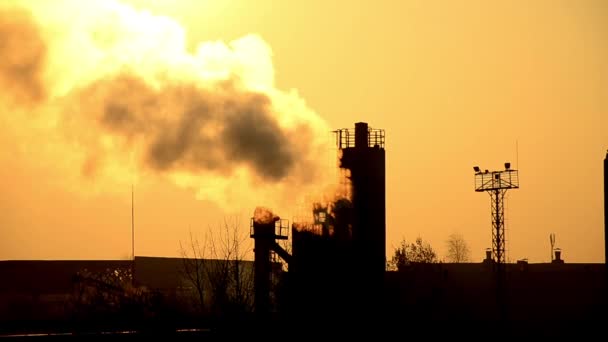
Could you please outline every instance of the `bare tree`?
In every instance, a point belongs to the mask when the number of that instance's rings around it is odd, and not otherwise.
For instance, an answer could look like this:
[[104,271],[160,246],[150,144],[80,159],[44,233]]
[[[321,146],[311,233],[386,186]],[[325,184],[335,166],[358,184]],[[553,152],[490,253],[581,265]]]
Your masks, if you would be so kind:
[[388,270],[399,270],[411,263],[437,263],[437,255],[428,242],[424,242],[419,236],[414,243],[408,244],[405,239],[402,239],[398,247],[395,248],[393,255],[387,266]]
[[470,251],[468,246],[466,242],[461,234],[454,233],[450,235],[447,241],[447,250],[448,248],[447,260],[451,262],[457,263],[470,262]]
[[233,308],[239,311],[248,311],[252,310],[254,281],[253,268],[247,269],[244,261],[250,256],[253,251],[252,241],[248,234],[239,229],[237,224],[232,231],[232,242],[227,245],[232,251],[231,275],[230,278],[232,281],[232,289],[229,299]]
[[212,260],[206,270],[210,285],[213,310],[219,313],[223,311],[249,311],[252,300],[253,278],[253,269],[246,269],[244,261],[252,252],[251,240],[247,234],[241,230],[237,218],[225,219],[216,235],[210,228],[209,250]]
[[205,270],[204,259],[206,243],[200,244],[199,240],[193,236],[192,232],[189,233],[189,243],[187,247],[184,246],[180,240],[180,252],[182,259],[183,274],[188,282],[196,292],[199,312],[202,313],[205,311]]
[[[245,262],[252,253],[252,244],[247,233],[240,229],[237,218],[225,218],[221,225],[216,229],[209,227],[202,244],[190,234],[190,242],[187,249],[180,243],[183,265],[183,272],[186,280],[196,291],[201,312],[209,308],[215,315],[237,311],[242,312],[251,310],[253,301],[253,270],[252,265]],[[210,298],[210,307],[206,307],[205,297]]]

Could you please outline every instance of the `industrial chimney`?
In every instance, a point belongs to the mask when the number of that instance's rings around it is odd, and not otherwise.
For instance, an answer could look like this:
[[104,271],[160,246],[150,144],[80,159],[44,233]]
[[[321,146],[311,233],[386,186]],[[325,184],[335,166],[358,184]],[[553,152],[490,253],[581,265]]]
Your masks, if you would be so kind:
[[270,296],[272,284],[273,268],[271,257],[271,252],[276,252],[282,257],[287,260],[290,256],[274,241],[287,239],[287,222],[274,215],[269,209],[259,207],[255,210],[254,215],[251,219],[250,232],[250,237],[254,239],[254,300],[255,312],[262,315],[267,314],[271,311],[271,303]]
[[[365,293],[382,293],[386,263],[386,252],[385,241],[386,231],[385,184],[385,151],[384,147],[385,139],[384,130],[370,128],[366,122],[357,122],[353,133],[351,129],[342,129],[337,131],[338,147],[341,151],[340,164],[341,168],[350,170],[350,179],[352,187],[353,219],[352,236],[354,259],[360,278],[356,280]],[[372,294],[369,299],[374,301]]]
[[565,260],[561,259],[561,250],[560,248],[556,248],[554,251],[554,257],[552,261],[552,263],[557,264],[563,264]]

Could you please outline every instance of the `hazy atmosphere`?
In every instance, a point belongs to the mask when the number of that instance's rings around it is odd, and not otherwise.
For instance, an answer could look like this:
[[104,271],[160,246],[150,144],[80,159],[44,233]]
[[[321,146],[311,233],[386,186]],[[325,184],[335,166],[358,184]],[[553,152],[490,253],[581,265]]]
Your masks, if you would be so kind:
[[520,172],[520,189],[509,191],[506,210],[507,261],[549,262],[549,234],[554,233],[565,262],[604,262],[602,163],[608,146],[608,1],[318,1],[170,0],[33,1],[3,1],[0,7],[0,189],[0,259],[128,259],[131,254],[131,188],[135,190],[135,254],[146,256],[179,256],[179,242],[218,226],[223,219],[237,217],[245,233],[256,205],[264,205],[290,220],[313,200],[335,193],[335,158],[330,131],[362,121],[386,130],[387,254],[404,238],[411,242],[421,236],[444,258],[448,235],[459,232],[469,244],[473,261],[480,261],[491,244],[490,196],[474,191],[474,166],[499,171],[507,161]]

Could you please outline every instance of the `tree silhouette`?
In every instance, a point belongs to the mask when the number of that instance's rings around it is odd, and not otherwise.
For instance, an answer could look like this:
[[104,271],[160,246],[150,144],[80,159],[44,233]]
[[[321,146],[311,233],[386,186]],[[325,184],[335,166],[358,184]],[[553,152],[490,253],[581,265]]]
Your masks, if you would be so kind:
[[250,311],[253,298],[253,269],[245,269],[244,259],[252,252],[251,238],[241,230],[236,217],[230,220],[225,218],[217,236],[210,229],[209,242],[211,258],[217,260],[206,267],[206,273],[211,285],[212,308],[216,314],[221,314],[227,311],[234,312]]
[[205,277],[205,267],[203,257],[205,254],[206,243],[201,244],[198,239],[193,236],[192,232],[190,232],[189,239],[187,247],[184,246],[180,240],[180,251],[182,258],[182,271],[184,276],[191,287],[196,291],[197,299],[197,307],[200,313],[205,312],[205,293],[206,289],[204,281]]
[[461,234],[454,233],[450,235],[447,241],[447,247],[448,251],[447,258],[448,261],[456,263],[469,262],[470,260],[470,251],[466,242]]
[[392,258],[388,263],[388,270],[400,270],[411,263],[437,263],[437,256],[435,252],[428,242],[424,242],[419,236],[414,243],[408,244],[405,239],[402,239],[398,247],[395,248]]
[[241,230],[237,218],[229,219],[225,218],[218,230],[209,228],[202,243],[191,234],[189,243],[186,248],[180,241],[180,248],[183,262],[182,269],[186,281],[196,292],[199,311],[203,313],[211,312],[216,315],[221,315],[227,313],[244,312],[251,311],[253,303],[253,269],[244,262],[252,251],[251,243],[247,234]]

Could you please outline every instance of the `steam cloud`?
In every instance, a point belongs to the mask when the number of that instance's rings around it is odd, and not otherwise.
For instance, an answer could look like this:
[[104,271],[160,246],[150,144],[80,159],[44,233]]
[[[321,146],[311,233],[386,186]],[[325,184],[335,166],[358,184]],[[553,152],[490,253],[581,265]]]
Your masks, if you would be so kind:
[[[183,186],[196,189],[199,197],[210,199],[225,205],[271,198],[278,203],[307,187],[317,186],[324,177],[322,161],[327,161],[327,126],[299,97],[295,91],[285,92],[275,88],[270,49],[260,37],[249,35],[230,43],[208,42],[199,44],[195,54],[187,52],[184,29],[173,20],[138,10],[117,1],[65,1],[59,2],[27,2],[0,7],[0,84],[4,90],[0,96],[0,107],[5,112],[15,109],[20,116],[4,117],[3,134],[17,136],[17,144],[36,147],[36,158],[52,160],[58,170],[101,183],[126,183],[143,174],[163,175]],[[69,13],[79,13],[77,20]]]
[[23,105],[33,102],[40,102],[45,96],[45,90],[41,78],[46,55],[46,46],[32,20],[31,16],[26,12],[13,9],[0,9],[0,55],[2,59],[0,63],[0,87],[11,95],[13,101]]

